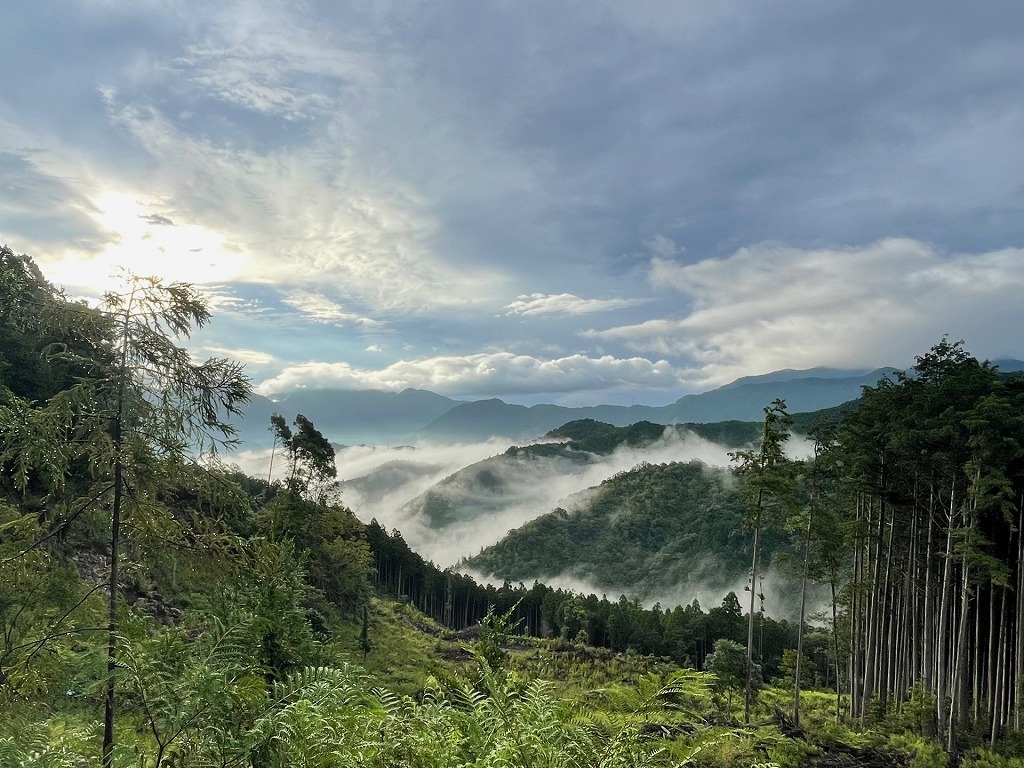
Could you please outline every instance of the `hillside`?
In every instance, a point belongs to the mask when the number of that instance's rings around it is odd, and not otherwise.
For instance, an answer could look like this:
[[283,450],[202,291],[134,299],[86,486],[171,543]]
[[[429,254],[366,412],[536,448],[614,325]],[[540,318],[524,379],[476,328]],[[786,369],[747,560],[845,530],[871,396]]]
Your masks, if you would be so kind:
[[[666,426],[645,421],[623,427],[587,419],[568,422],[544,436],[545,442],[510,447],[504,452],[459,469],[403,505],[399,515],[406,521],[436,530],[475,523],[478,532],[485,527],[496,532],[485,544],[494,542],[508,530],[553,509],[567,497],[645,461],[679,461],[699,455],[723,464],[728,462],[727,449],[745,446],[757,437],[757,423],[734,422],[712,425]],[[458,555],[472,555],[477,549],[468,547]],[[363,478],[359,482],[368,486],[371,478]],[[710,439],[723,441],[712,445]]]
[[[725,471],[694,461],[640,466],[607,479],[596,488],[573,495],[560,507],[525,524],[465,563],[468,567],[497,580],[523,581],[555,579],[562,576],[585,581],[599,591],[620,592],[647,598],[671,591],[685,596],[687,587],[725,591],[749,569],[750,534],[742,529],[746,510],[737,487]],[[765,541],[765,554],[769,556],[780,546],[779,536]]]

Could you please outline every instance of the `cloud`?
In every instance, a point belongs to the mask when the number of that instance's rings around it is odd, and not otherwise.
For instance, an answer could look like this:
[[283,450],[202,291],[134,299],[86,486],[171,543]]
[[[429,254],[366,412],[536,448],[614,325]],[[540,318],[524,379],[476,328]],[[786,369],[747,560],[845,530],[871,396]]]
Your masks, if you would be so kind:
[[202,351],[213,356],[226,358],[240,362],[246,365],[266,365],[274,362],[275,358],[270,354],[256,350],[244,348],[235,348],[215,346],[203,346]]
[[[266,301],[216,328],[223,346],[251,347],[254,334],[281,359],[321,359],[323,347],[350,361],[355,379],[372,379],[379,362],[414,365],[365,351],[377,338],[348,337],[336,328],[366,330],[366,318],[388,323],[389,348],[415,360],[509,349],[540,360],[579,353],[590,359],[665,358],[689,390],[769,368],[836,362],[844,346],[861,362],[879,337],[871,364],[904,361],[947,330],[976,350],[1021,354],[1011,310],[987,322],[958,308],[956,291],[922,268],[923,294],[957,309],[941,327],[921,320],[931,311],[882,283],[879,296],[842,297],[835,324],[827,301],[814,313],[766,307],[742,296],[745,275],[725,286],[696,261],[705,257],[756,274],[756,259],[729,257],[750,243],[752,252],[811,271],[822,265],[785,256],[786,249],[846,262],[897,233],[943,254],[986,254],[1022,244],[1024,153],[1017,151],[1024,128],[1024,38],[1007,34],[1024,12],[1006,1],[984,19],[967,6],[932,11],[919,0],[869,15],[848,2],[807,9],[792,1],[754,9],[742,4],[556,4],[527,0],[510,7],[446,0],[434,4],[258,0],[215,3],[67,2],[55,16],[47,3],[16,3],[7,16],[16,39],[0,51],[7,87],[0,96],[0,238],[35,257],[47,277],[79,295],[101,292],[118,263],[205,285],[267,285]],[[792,276],[804,290],[788,291],[783,274],[765,273],[795,307],[837,290]],[[277,311],[289,292],[323,295],[305,314]],[[646,302],[615,297],[647,296],[651,257],[660,286],[688,284]],[[578,318],[620,313],[580,338]],[[730,290],[747,325],[729,332]],[[872,265],[899,282],[907,275]],[[862,317],[842,302],[864,305]]]
[[339,325],[356,325],[367,331],[380,331],[386,328],[387,324],[346,311],[342,305],[334,301],[323,294],[315,291],[293,290],[288,293],[282,301],[286,305],[298,310],[301,314],[314,321]]
[[256,389],[263,394],[273,394],[303,388],[378,389],[398,392],[406,388],[422,388],[446,395],[491,395],[573,391],[581,389],[603,389],[623,387],[650,388],[669,388],[678,384],[681,372],[664,360],[652,361],[639,357],[620,359],[608,355],[595,358],[579,354],[555,359],[544,359],[505,352],[492,352],[460,356],[443,356],[399,361],[379,370],[358,369],[346,362],[309,362],[288,366],[278,375],[261,383]]
[[184,281],[202,285],[215,285],[233,281],[243,274],[248,260],[237,244],[217,229],[190,222],[167,227],[164,215],[149,212],[166,204],[163,198],[111,189],[102,189],[91,193],[89,215],[94,220],[97,230],[108,233],[106,241],[97,245],[87,258],[74,249],[47,250],[38,260],[47,277],[56,283],[74,287],[97,295],[110,287],[112,280],[125,268],[138,275],[157,276],[169,281]]
[[[994,357],[1011,351],[990,340],[990,327],[1019,327],[1024,320],[1024,307],[1019,298],[1024,287],[1024,249],[1007,249],[978,254],[944,254],[924,242],[896,237],[862,247],[805,250],[770,244],[741,249],[728,257],[683,265],[659,258],[651,260],[650,283],[688,295],[694,304],[691,312],[675,319],[656,319],[637,324],[587,332],[590,338],[621,341],[631,349],[666,355],[688,355],[698,363],[702,382],[721,384],[745,374],[819,365],[846,367],[907,364],[947,333],[966,338],[968,349],[978,355]],[[985,340],[986,349],[971,348],[973,339]]]
[[446,263],[433,252],[430,241],[437,224],[418,195],[399,181],[379,178],[347,161],[346,132],[329,121],[303,144],[262,151],[211,140],[181,131],[155,107],[123,104],[116,93],[107,95],[111,119],[164,168],[162,198],[175,207],[175,217],[219,232],[245,259],[245,279],[307,288],[326,283],[344,287],[345,293],[363,306],[400,313],[419,312],[428,308],[478,304],[499,289],[504,280],[497,268],[479,265],[468,271]]
[[505,307],[507,315],[536,316],[556,314],[579,315],[633,307],[641,305],[647,301],[646,299],[586,299],[567,293],[552,295],[535,293],[527,295],[520,295],[516,300]]
[[[97,208],[86,191],[63,173],[67,170],[61,161],[44,151],[24,149],[5,152],[0,144],[0,239],[21,240],[42,247],[68,246],[88,252],[92,251],[112,235],[93,219]],[[9,127],[0,120],[0,133],[7,131]]]

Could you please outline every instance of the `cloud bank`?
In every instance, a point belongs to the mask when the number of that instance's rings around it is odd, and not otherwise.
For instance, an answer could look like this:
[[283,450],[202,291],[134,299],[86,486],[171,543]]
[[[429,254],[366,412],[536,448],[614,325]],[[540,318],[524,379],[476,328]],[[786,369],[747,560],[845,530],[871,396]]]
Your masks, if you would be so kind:
[[884,361],[905,366],[947,333],[967,339],[969,349],[990,357],[1015,353],[1014,344],[985,342],[987,328],[995,324],[1018,328],[1024,320],[1024,305],[1019,300],[1024,284],[1024,249],[1005,249],[979,254],[944,254],[928,244],[905,238],[892,238],[859,248],[797,249],[770,244],[740,249],[728,257],[681,264],[657,258],[651,262],[650,284],[686,295],[693,303],[692,311],[682,316],[587,332],[594,339],[621,341],[633,350],[671,357],[682,354],[696,360],[695,372],[703,384],[723,384],[747,373],[816,366],[873,367]]

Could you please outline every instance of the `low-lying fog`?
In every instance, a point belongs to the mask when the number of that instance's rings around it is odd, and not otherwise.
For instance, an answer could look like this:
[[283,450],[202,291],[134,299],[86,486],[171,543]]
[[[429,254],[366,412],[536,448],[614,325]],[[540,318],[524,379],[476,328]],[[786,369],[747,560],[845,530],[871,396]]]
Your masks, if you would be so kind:
[[[472,444],[421,444],[398,446],[366,445],[341,448],[336,457],[342,500],[364,523],[374,519],[388,529],[397,528],[414,551],[442,568],[457,564],[461,558],[475,554],[531,519],[564,505],[566,497],[597,485],[614,474],[631,469],[641,462],[656,464],[697,459],[709,465],[725,467],[731,463],[726,447],[669,428],[661,439],[643,448],[623,447],[608,455],[594,455],[591,463],[576,467],[570,474],[543,460],[502,462],[499,469],[503,489],[497,510],[494,494],[479,488],[479,513],[475,518],[434,529],[423,514],[410,511],[410,502],[453,473],[475,463],[504,453],[514,442],[498,438]],[[729,590],[735,591],[745,607],[750,597],[742,580],[724,585],[706,577],[706,569],[696,568],[692,579],[663,594],[645,595],[644,603],[672,606],[698,599],[705,610],[718,605]],[[765,581],[766,608],[770,615],[787,616],[793,603],[787,582],[773,573]],[[244,472],[265,477],[269,466],[270,450],[241,451],[231,457]],[[566,576],[544,582],[587,593],[607,594],[615,600],[622,591],[595,587],[585,579]],[[460,505],[473,507],[472,486],[463,483],[458,486]]]
[[[609,455],[595,456],[593,463],[581,467],[574,474],[546,471],[541,460],[501,466],[501,476],[508,505],[470,520],[434,530],[422,515],[410,515],[402,508],[450,474],[479,461],[502,453],[514,443],[497,438],[474,444],[421,444],[406,446],[356,446],[341,448],[336,457],[342,500],[365,523],[374,518],[389,529],[398,528],[412,548],[441,567],[447,567],[499,540],[510,530],[557,507],[569,495],[597,485],[615,473],[629,470],[643,461],[654,464],[698,459],[710,465],[727,466],[730,461],[726,448],[692,435],[682,437],[672,428],[658,441],[644,448],[621,448]],[[270,451],[242,451],[231,457],[245,472],[266,477]],[[481,494],[480,507],[493,509],[495,505],[493,494]],[[373,483],[374,474],[387,473],[388,483]],[[465,504],[466,487],[462,486],[459,491]]]

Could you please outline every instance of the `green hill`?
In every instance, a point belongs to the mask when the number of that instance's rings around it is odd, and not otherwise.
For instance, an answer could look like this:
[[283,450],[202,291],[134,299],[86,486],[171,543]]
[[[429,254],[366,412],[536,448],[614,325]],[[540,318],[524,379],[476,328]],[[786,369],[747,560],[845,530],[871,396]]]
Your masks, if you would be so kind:
[[569,422],[549,432],[544,439],[560,442],[545,442],[510,447],[503,453],[472,464],[452,474],[407,504],[403,511],[406,516],[424,515],[432,528],[440,528],[518,506],[529,505],[535,507],[538,515],[550,510],[562,496],[552,496],[551,488],[568,478],[590,472],[590,478],[561,493],[568,493],[593,483],[614,472],[615,467],[594,477],[594,471],[615,451],[622,448],[641,449],[674,437],[684,440],[694,435],[734,448],[746,446],[756,439],[759,427],[756,423],[735,422],[707,425],[678,425],[666,426],[645,421],[622,427],[590,419]]
[[[569,510],[559,508],[524,525],[468,561],[468,566],[494,578],[515,581],[543,580],[567,575],[585,579],[598,588],[621,589],[643,596],[697,581],[720,588],[744,573],[749,564],[750,536],[741,528],[745,514],[743,499],[726,471],[693,461],[640,466],[607,479],[597,488],[572,498]],[[778,538],[765,542],[765,552],[769,555],[778,547]]]

